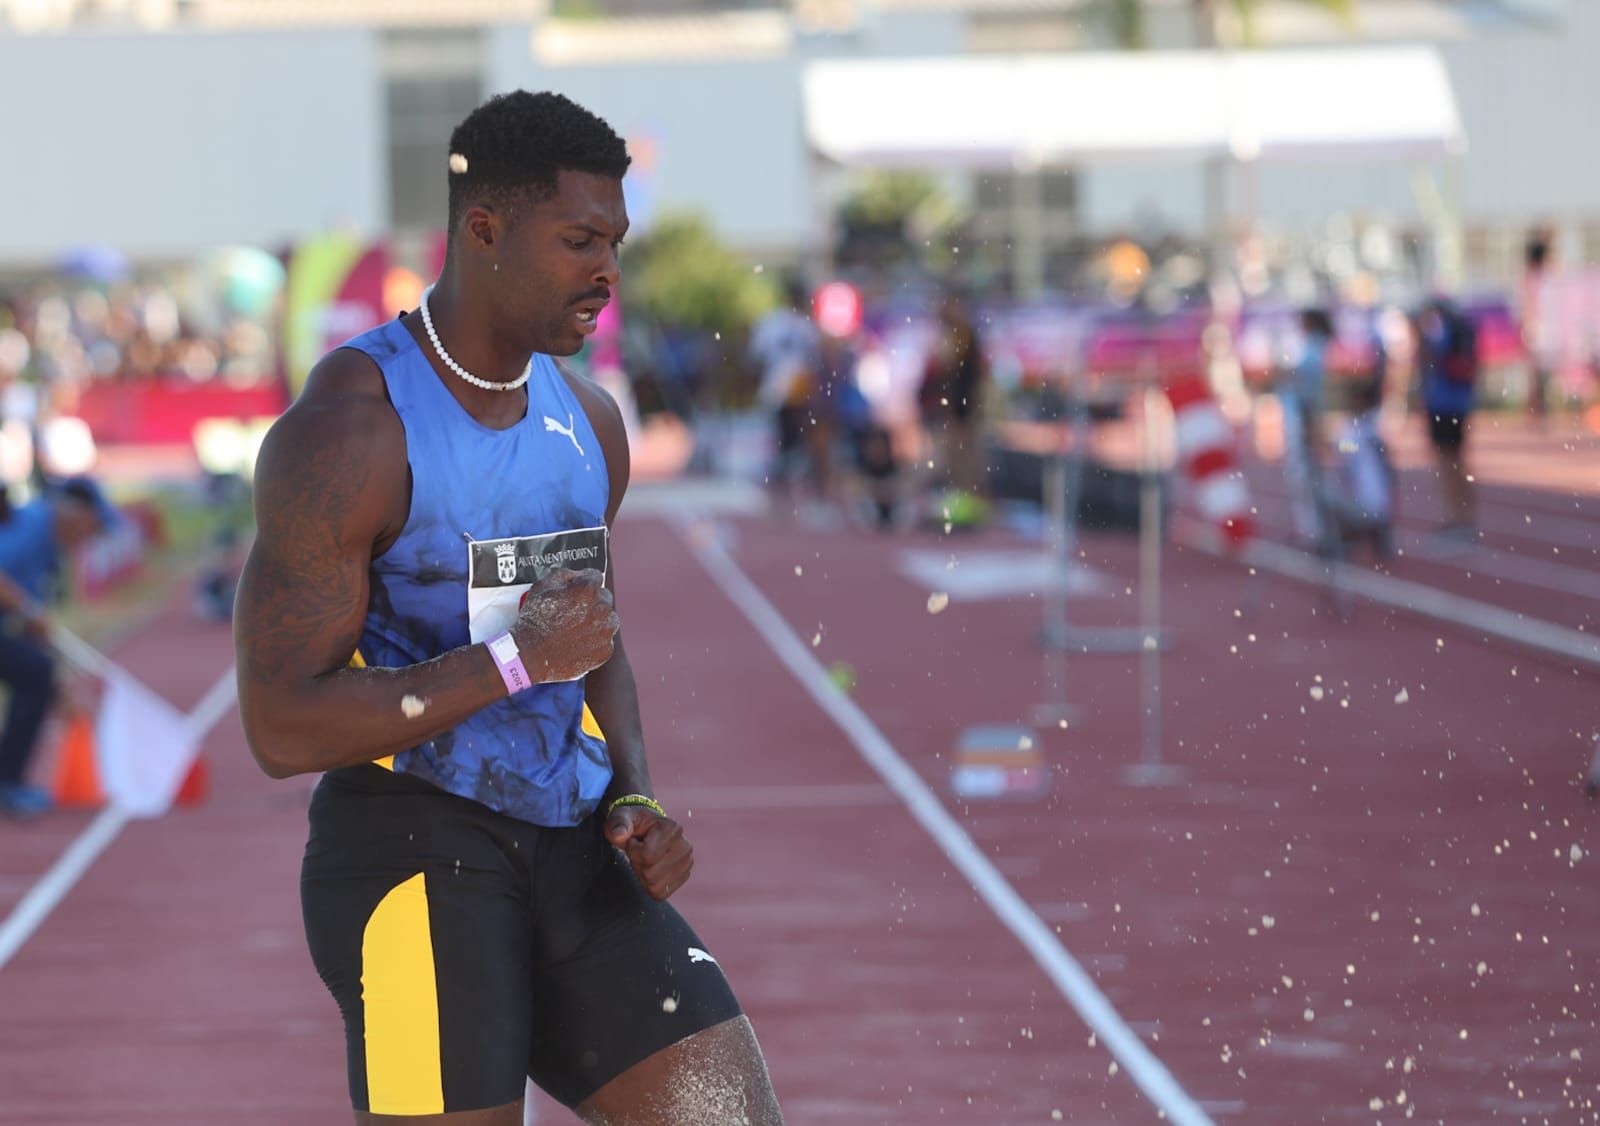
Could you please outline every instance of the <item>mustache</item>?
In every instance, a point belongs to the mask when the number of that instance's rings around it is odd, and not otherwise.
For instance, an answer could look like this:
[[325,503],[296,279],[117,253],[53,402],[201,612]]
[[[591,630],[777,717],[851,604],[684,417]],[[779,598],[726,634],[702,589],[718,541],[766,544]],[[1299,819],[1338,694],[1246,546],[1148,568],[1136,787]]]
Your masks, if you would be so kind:
[[594,301],[608,302],[610,298],[610,289],[597,289],[581,296],[569,302],[569,306],[575,306]]

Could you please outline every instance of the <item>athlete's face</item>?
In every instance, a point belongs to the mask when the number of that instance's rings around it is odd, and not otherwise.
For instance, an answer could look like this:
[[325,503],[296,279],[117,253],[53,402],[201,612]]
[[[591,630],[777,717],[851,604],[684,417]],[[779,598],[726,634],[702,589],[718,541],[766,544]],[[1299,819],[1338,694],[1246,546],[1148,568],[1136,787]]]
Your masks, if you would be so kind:
[[572,355],[580,350],[586,337],[594,331],[598,313],[612,297],[620,278],[619,252],[628,224],[620,179],[563,169],[558,175],[555,195],[523,207],[510,234],[511,269],[520,281],[514,300],[517,316],[527,318],[537,350],[554,355]]

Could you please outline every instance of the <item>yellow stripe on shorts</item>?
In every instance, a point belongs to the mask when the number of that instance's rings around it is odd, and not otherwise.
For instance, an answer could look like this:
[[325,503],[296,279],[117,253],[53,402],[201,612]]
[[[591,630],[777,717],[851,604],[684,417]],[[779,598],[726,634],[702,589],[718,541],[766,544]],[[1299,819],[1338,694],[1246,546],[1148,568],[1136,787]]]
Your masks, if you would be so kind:
[[588,705],[584,703],[582,712],[581,727],[583,733],[604,742],[606,741],[602,730]]
[[[358,648],[348,660],[347,667],[358,669],[363,669],[368,666]],[[394,756],[391,754],[375,761],[375,764],[392,772],[394,768]]]
[[437,990],[425,876],[420,872],[388,892],[367,921],[362,942],[362,991],[368,1107],[372,1114],[414,1116],[444,1113]]

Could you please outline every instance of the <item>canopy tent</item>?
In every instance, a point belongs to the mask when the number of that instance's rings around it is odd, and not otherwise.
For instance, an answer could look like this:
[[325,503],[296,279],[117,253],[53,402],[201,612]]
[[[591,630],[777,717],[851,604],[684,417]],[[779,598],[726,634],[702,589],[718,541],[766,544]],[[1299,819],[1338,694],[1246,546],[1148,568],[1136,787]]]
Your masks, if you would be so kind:
[[[1012,256],[1020,290],[1035,293],[1042,285],[1043,259],[1037,234],[1041,213],[1038,168],[1134,160],[1191,160],[1207,164],[1207,220],[1218,246],[1225,242],[1223,170],[1233,166],[1248,184],[1261,161],[1447,161],[1453,173],[1467,145],[1446,67],[1436,51],[1425,46],[1224,52],[1220,50],[819,61],[809,64],[802,77],[807,140],[823,166],[990,170],[1019,173],[1013,206]],[[1421,201],[1436,229],[1436,268],[1442,281],[1459,281],[1461,222],[1453,175],[1445,187],[1430,185],[1429,198]]]
[[808,65],[802,83],[808,140],[818,154],[842,165],[885,167],[1011,168],[1139,158],[1330,159],[1413,159],[1460,155],[1466,143],[1446,69],[1436,50],[1420,47],[1315,50],[1119,52],[1064,55],[820,61]]

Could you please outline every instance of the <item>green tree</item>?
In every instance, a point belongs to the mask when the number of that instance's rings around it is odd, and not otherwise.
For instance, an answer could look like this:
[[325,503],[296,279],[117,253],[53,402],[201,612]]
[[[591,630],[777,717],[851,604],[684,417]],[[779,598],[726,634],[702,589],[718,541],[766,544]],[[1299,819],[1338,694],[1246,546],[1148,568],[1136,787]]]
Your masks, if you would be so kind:
[[958,204],[945,192],[936,178],[923,172],[874,170],[858,173],[839,209],[837,259],[842,263],[862,263],[880,268],[907,259],[919,260],[939,257],[929,244],[946,242],[964,219]]
[[[1253,45],[1258,42],[1257,15],[1264,0],[1191,0],[1191,8],[1201,42],[1211,44],[1217,43],[1216,20],[1219,4],[1232,10],[1237,18],[1245,44]],[[1145,0],[1107,0],[1106,17],[1115,38],[1123,47],[1140,48],[1147,46]],[[1352,31],[1356,25],[1357,0],[1300,0],[1329,11],[1336,15]]]
[[659,324],[732,336],[743,333],[757,317],[775,304],[779,297],[775,280],[725,245],[701,216],[679,212],[658,217],[648,234],[628,249],[624,272],[628,301]]

